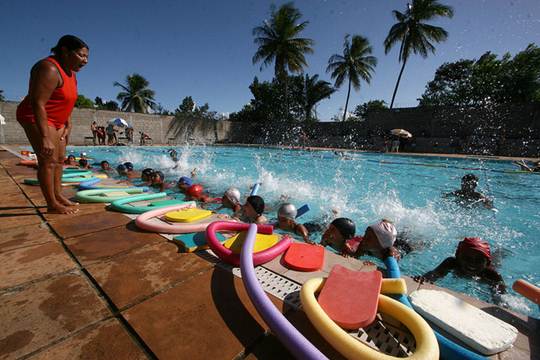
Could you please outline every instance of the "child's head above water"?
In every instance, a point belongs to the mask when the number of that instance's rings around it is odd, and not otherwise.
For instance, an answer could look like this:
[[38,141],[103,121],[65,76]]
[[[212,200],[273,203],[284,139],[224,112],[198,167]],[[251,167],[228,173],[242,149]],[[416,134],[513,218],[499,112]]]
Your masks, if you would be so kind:
[[79,162],[79,166],[83,168],[89,167],[88,166],[88,160],[84,159],[80,159]]
[[100,166],[102,170],[110,170],[110,165],[108,161],[104,160],[100,162]]
[[381,253],[384,250],[388,249],[392,247],[397,237],[397,231],[394,225],[389,221],[384,219],[367,227],[365,233],[361,242],[359,246],[361,250],[368,251],[377,254]]
[[289,203],[284,203],[279,207],[277,215],[278,215],[278,219],[279,225],[282,229],[284,227],[288,227],[292,224],[290,223],[295,223],[295,221],[297,214],[297,210],[295,206],[293,204]]
[[244,211],[245,215],[249,217],[254,219],[262,215],[264,211],[265,205],[265,203],[262,197],[255,195],[253,195],[248,197],[244,206]]
[[463,191],[474,191],[476,188],[478,184],[479,179],[476,175],[472,174],[468,174],[464,176],[463,175],[461,182],[461,186]]
[[145,168],[141,173],[141,180],[144,181],[151,181],[154,171],[153,169],[149,168]]
[[132,163],[130,162],[126,162],[122,165],[124,165],[126,169],[126,171],[133,171],[134,169],[134,167]]
[[336,250],[341,251],[343,247],[346,240],[350,239],[355,236],[356,228],[355,223],[351,219],[345,218],[338,218],[333,220],[324,233],[322,237],[321,244],[325,246],[328,245]]
[[235,206],[240,204],[241,197],[241,193],[238,189],[234,187],[230,187],[230,188],[226,190],[222,198],[222,203],[225,207],[232,208]]
[[455,256],[459,267],[463,271],[470,274],[478,274],[488,267],[491,263],[491,255],[489,243],[477,237],[471,238],[464,238],[464,240],[460,241],[456,250]]
[[121,165],[118,165],[116,169],[119,175],[121,176],[125,176],[127,174],[125,166],[123,164],[119,164]]
[[179,178],[178,183],[178,187],[183,191],[187,191],[188,188],[193,185],[193,182],[191,178],[184,176],[183,176]]
[[165,180],[165,175],[160,171],[154,171],[151,179],[153,185],[160,184],[162,184]]
[[202,195],[204,190],[202,185],[198,184],[194,184],[188,188],[187,191],[187,195],[192,196],[190,197],[196,198]]

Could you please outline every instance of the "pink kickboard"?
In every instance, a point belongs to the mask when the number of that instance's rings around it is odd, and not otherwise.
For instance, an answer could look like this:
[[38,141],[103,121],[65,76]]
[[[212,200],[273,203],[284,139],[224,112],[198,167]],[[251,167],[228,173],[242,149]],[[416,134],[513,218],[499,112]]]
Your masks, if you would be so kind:
[[324,264],[324,247],[320,246],[303,243],[292,243],[283,258],[284,265],[293,270],[308,272],[320,270]]
[[364,272],[351,270],[339,265],[335,265],[332,269],[322,289],[318,298],[318,302],[329,317],[341,327],[348,330],[353,330],[367,326],[374,321],[377,313],[378,303],[378,299],[381,288],[382,280],[382,274],[378,271]]

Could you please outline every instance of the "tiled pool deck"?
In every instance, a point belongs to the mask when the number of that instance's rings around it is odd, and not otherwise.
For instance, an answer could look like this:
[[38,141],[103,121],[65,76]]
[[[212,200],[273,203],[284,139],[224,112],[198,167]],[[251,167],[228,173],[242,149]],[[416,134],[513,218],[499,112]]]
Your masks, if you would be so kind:
[[[106,210],[104,204],[82,204],[77,215],[47,215],[39,188],[20,184],[24,178],[35,177],[35,170],[17,165],[18,159],[6,151],[0,151],[0,269],[0,359],[154,359],[287,359],[292,357],[269,331],[249,300],[241,280],[224,267],[201,255],[180,253],[176,245],[159,235],[138,230],[130,219],[124,215]],[[513,348],[491,358],[496,359],[540,359],[540,322],[458,294],[463,299],[516,326],[521,333]],[[316,332],[302,312],[269,294],[274,303],[296,327],[331,359],[342,358]],[[268,264],[267,268],[300,283],[311,277],[327,274],[333,264],[339,263],[354,269],[372,268],[362,262],[328,254],[323,272],[305,274],[288,270],[275,261]],[[407,279],[408,291],[434,286],[420,285]],[[73,195],[75,190],[67,187],[65,194]]]

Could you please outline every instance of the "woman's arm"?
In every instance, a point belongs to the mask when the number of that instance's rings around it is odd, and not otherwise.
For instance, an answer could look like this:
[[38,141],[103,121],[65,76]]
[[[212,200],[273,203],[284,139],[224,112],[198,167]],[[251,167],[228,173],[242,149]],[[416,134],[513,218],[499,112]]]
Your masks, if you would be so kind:
[[42,156],[48,157],[52,155],[54,150],[54,144],[49,136],[48,123],[48,117],[45,108],[45,106],[54,90],[59,86],[59,75],[55,65],[47,61],[41,61],[31,70],[31,78],[29,92],[29,98],[37,127],[39,132],[42,137],[42,145],[40,151]]

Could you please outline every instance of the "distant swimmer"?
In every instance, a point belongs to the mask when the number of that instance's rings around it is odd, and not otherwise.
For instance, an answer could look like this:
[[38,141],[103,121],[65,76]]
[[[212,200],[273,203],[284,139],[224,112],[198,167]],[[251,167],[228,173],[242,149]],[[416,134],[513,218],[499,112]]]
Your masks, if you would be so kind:
[[537,161],[533,163],[535,165],[530,166],[523,160],[519,161],[512,162],[515,164],[519,166],[522,171],[536,172],[540,172],[540,160]]
[[464,205],[469,205],[481,204],[489,209],[493,208],[493,201],[480,192],[476,191],[476,187],[478,186],[479,179],[476,175],[472,174],[468,174],[462,177],[461,184],[461,189],[445,195],[445,197],[452,196],[456,197]]

